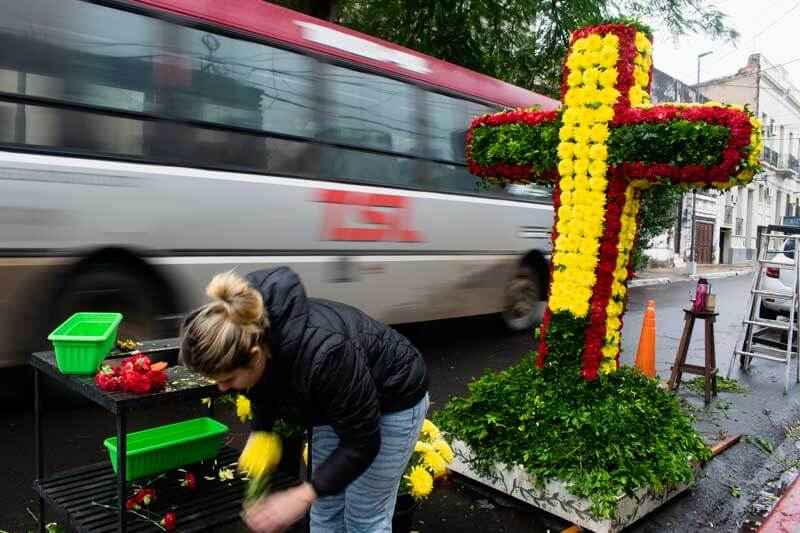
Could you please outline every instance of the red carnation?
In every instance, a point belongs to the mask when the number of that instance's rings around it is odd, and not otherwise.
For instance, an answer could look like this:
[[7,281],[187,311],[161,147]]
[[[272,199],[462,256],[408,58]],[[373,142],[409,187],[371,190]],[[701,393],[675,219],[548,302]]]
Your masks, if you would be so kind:
[[157,500],[157,494],[155,490],[150,488],[145,489],[140,489],[135,495],[136,502],[144,505],[149,506],[153,502]]
[[173,531],[176,527],[176,516],[174,512],[169,512],[164,515],[164,517],[161,521],[161,525],[168,531]]
[[186,487],[193,490],[196,486],[196,480],[195,476],[191,473],[187,472],[184,478],[181,482],[181,486]]
[[151,389],[156,390],[160,390],[166,387],[166,374],[162,371],[151,371],[147,373],[147,377],[150,381]]

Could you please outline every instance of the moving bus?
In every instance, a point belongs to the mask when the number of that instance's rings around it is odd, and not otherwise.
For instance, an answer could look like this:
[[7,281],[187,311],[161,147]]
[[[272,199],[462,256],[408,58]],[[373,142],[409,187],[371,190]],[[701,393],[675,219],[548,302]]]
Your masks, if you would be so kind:
[[42,342],[52,327],[76,310],[120,310],[125,316],[120,337],[149,338],[175,333],[175,319],[204,299],[204,286],[215,273],[231,269],[242,273],[273,265],[290,265],[301,275],[311,295],[345,301],[390,324],[500,312],[511,329],[523,329],[535,321],[545,294],[552,208],[551,192],[537,187],[486,187],[468,173],[465,162],[466,133],[472,117],[504,108],[539,106],[554,110],[554,100],[377,39],[258,0],[143,0],[129,1],[27,0],[0,4],[0,234],[0,367],[26,361],[25,351]]

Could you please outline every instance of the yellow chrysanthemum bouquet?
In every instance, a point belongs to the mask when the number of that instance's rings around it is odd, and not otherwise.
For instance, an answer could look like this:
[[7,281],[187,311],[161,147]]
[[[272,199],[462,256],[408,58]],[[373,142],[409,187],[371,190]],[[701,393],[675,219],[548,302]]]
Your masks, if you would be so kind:
[[249,501],[264,496],[268,492],[272,473],[280,462],[282,451],[281,439],[277,434],[269,432],[254,432],[250,436],[244,450],[239,458],[238,470],[247,475],[248,481],[244,500]]
[[439,430],[431,421],[426,419],[423,424],[419,439],[402,479],[398,495],[410,494],[416,501],[428,497],[434,487],[434,481],[444,476],[447,472],[447,466],[453,459],[453,453],[450,447],[441,435]]

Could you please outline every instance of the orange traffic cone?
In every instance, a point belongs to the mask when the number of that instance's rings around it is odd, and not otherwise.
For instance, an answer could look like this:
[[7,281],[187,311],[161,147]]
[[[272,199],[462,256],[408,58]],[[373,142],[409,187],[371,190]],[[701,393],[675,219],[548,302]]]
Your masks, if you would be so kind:
[[635,363],[635,367],[639,369],[647,376],[652,378],[656,378],[655,359],[655,343],[656,325],[655,302],[649,299],[647,308],[643,320],[642,328]]

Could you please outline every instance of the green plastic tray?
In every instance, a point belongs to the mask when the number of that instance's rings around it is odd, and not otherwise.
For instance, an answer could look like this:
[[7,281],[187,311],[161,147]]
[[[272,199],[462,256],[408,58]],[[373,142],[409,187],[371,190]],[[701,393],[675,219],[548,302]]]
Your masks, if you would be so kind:
[[[224,434],[229,430],[227,426],[211,418],[202,417],[127,434],[126,451],[126,480],[132,480],[172,470],[190,464],[216,457],[219,452]],[[115,472],[117,471],[117,437],[111,437],[102,442],[109,452],[112,465]]]
[[102,362],[111,350],[114,344],[118,327],[123,318],[121,313],[105,313],[81,312],[74,314],[51,333],[48,337],[54,347],[57,366],[62,373],[69,374],[90,374],[96,372],[100,367]]

